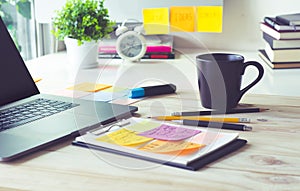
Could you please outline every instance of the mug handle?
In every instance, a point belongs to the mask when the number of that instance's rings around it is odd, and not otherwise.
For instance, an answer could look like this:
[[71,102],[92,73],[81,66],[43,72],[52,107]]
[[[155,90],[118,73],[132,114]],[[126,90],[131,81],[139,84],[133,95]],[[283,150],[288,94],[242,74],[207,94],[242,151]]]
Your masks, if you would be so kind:
[[251,88],[262,79],[264,72],[264,70],[261,64],[255,61],[247,61],[249,62],[245,62],[242,69],[242,73],[241,74],[243,75],[245,71],[246,67],[251,66],[249,65],[255,66],[258,70],[259,73],[256,79],[251,83],[240,91],[240,98],[244,95],[246,91],[247,91]]

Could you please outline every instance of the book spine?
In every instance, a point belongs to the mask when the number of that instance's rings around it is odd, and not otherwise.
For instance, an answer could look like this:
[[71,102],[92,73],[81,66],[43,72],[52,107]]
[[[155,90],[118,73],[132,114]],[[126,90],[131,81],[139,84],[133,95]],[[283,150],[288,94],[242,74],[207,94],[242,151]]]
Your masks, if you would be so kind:
[[[276,19],[277,21],[282,23],[288,25],[295,27],[298,25],[299,27],[300,23],[300,13],[299,15],[298,13],[297,18],[293,19],[289,19],[287,15],[286,14],[287,18],[284,17],[286,16],[276,16]],[[296,16],[295,14],[294,16]]]
[[[146,49],[146,53],[154,53],[158,52],[167,53],[171,53],[172,51],[172,47],[170,46],[147,46]],[[117,53],[116,48],[115,46],[99,46],[98,50],[100,54],[101,53]]]
[[280,30],[280,26],[279,25],[276,21],[275,18],[268,17],[264,17],[264,22],[268,25],[277,30]]
[[300,26],[292,25],[294,26],[283,24],[277,20],[273,17],[265,17],[263,21],[264,21],[265,24],[280,32],[291,32],[289,31],[294,32],[292,31],[296,32],[300,31]]
[[[293,19],[285,18],[285,16],[276,16],[276,19],[277,21],[282,23],[288,25],[295,27],[298,25],[300,25],[300,15],[298,15],[297,19]],[[286,16],[288,17],[287,14]]]
[[290,25],[290,21],[285,19],[286,18],[279,17],[281,16],[276,16],[276,20],[284,24],[289,25]]
[[263,22],[261,22],[260,25],[260,29],[264,32],[268,34],[274,38],[278,40],[285,40],[292,39],[297,40],[295,39],[300,39],[300,31],[278,31],[272,27],[267,24]]
[[146,53],[155,52],[172,52],[172,47],[170,46],[147,46],[146,49]]
[[274,40],[277,40],[275,39],[271,36],[264,32],[263,33],[263,39],[274,49],[275,48],[274,45]]
[[98,50],[100,54],[101,53],[118,53],[116,51],[116,47],[114,46],[99,46]]
[[[141,58],[144,59],[175,59],[175,53],[164,53],[166,54],[159,53],[155,54],[157,53],[151,53],[147,54],[147,53]],[[119,55],[117,54],[100,54],[102,53],[98,54],[98,58],[101,59],[121,59]]]
[[146,54],[141,58],[146,59],[175,59],[175,54]]

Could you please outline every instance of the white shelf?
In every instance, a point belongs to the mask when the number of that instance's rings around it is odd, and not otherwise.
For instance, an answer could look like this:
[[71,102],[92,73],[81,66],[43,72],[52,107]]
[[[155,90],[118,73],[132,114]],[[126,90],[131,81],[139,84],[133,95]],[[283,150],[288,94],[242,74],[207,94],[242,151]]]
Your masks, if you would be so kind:
[[[81,71],[75,83],[82,81],[105,83],[111,84],[117,86],[135,87],[141,84],[151,82],[149,81],[160,83],[165,82],[177,84],[178,91],[188,89],[198,89],[197,80],[197,74],[195,58],[202,51],[195,49],[181,49],[175,60],[144,60],[139,63],[126,63],[119,59],[109,60],[99,60],[99,67],[94,69],[85,70]],[[259,62],[263,65],[265,72],[263,79],[246,93],[290,96],[300,96],[300,89],[298,83],[300,79],[300,69],[272,69],[263,62],[258,55],[258,52],[244,52],[215,50],[209,52],[223,52],[238,53],[244,56],[246,61],[254,60]],[[35,77],[43,78],[44,80],[37,84],[42,91],[54,87],[62,88],[72,85],[73,81],[68,78],[66,57],[65,53],[59,53],[41,57],[27,62],[31,74]],[[250,83],[252,79],[256,77],[257,73],[256,69],[253,67],[248,67],[245,72],[242,83],[242,87],[243,87]],[[57,83],[61,84],[58,87]]]

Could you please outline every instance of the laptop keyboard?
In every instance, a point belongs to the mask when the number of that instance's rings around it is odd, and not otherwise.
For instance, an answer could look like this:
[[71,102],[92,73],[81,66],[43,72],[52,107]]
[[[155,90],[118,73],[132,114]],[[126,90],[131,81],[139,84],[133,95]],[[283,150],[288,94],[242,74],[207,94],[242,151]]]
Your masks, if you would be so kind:
[[1,131],[18,126],[37,120],[57,113],[67,110],[79,105],[80,104],[76,104],[67,102],[52,100],[41,98],[35,100],[16,106],[4,110],[0,110],[0,131]]

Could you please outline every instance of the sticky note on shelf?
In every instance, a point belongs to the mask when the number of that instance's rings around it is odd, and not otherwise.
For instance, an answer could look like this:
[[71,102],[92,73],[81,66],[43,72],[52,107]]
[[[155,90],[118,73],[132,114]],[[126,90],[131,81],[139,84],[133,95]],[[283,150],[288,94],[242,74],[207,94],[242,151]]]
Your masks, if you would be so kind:
[[196,7],[192,6],[172,6],[174,7],[170,7],[170,28],[171,32],[193,32],[195,31],[196,15]]
[[143,9],[143,18],[144,28],[147,35],[154,34],[168,34],[169,32],[169,8],[145,8],[147,9]]
[[223,12],[223,7],[221,6],[198,6],[197,9],[197,31],[200,32],[222,32],[222,28]]
[[106,88],[110,88],[112,86],[110,85],[102,84],[98,84],[86,82],[82,83],[76,85],[72,87],[67,88],[67,89],[72,90],[82,91],[89,92],[95,92],[106,89]]

